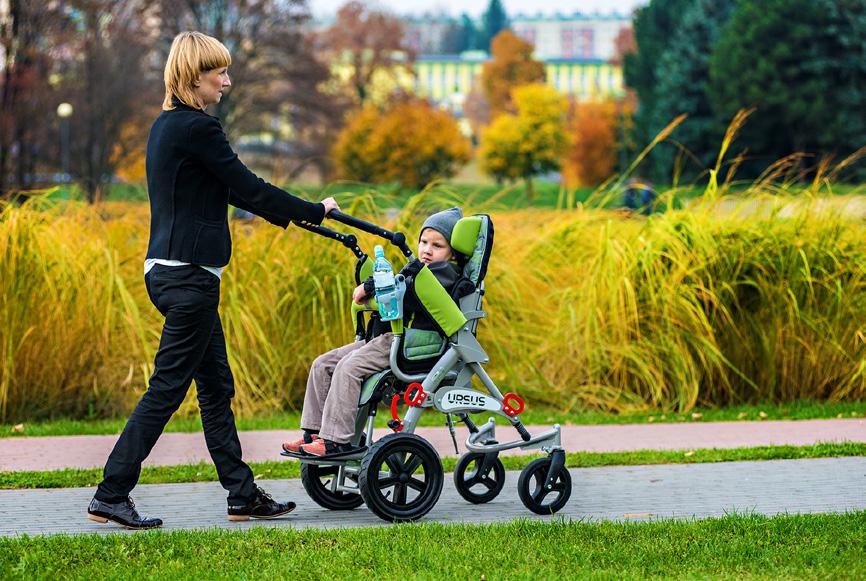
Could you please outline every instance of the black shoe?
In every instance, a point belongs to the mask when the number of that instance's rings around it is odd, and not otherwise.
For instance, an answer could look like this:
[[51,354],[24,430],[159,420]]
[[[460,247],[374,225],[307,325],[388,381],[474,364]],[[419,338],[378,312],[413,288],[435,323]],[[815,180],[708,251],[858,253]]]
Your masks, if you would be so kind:
[[228,508],[228,520],[233,521],[245,521],[251,518],[264,519],[272,519],[287,514],[295,509],[296,505],[294,502],[289,502],[281,503],[277,502],[267,493],[257,486],[255,486],[255,497],[251,501],[244,505],[230,505]]
[[162,519],[139,515],[131,497],[126,500],[118,503],[108,503],[100,501],[94,498],[91,502],[88,508],[88,519],[101,523],[110,521],[130,529],[144,529],[160,527],[163,523]]

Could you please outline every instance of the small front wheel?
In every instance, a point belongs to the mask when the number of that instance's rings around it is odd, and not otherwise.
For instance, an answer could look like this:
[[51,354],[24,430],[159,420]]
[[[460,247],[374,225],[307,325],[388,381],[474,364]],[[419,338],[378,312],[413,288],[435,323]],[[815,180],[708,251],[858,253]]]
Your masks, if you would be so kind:
[[505,479],[505,468],[495,452],[489,453],[480,453],[470,452],[460,457],[454,471],[454,483],[459,494],[466,500],[474,504],[480,504],[488,502],[496,498],[503,488]]
[[546,515],[554,514],[563,508],[569,500],[572,489],[571,475],[564,465],[554,477],[551,486],[547,487],[546,482],[551,462],[550,458],[541,458],[533,461],[524,468],[520,475],[518,482],[518,492],[521,500],[528,509],[537,514]]

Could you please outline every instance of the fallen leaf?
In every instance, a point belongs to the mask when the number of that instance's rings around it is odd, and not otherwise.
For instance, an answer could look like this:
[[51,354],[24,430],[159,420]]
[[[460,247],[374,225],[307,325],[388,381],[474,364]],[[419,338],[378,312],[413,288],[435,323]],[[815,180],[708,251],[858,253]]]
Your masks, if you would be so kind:
[[653,416],[648,416],[647,419],[648,422],[651,423],[655,421],[655,417]]
[[843,414],[838,414],[836,417],[840,419],[841,419],[846,416],[841,415]]
[[629,518],[633,518],[648,517],[655,516],[654,513],[626,513],[625,512],[624,517]]
[[745,412],[740,412],[736,418],[741,420],[744,419],[749,415]]
[[660,417],[661,420],[665,420],[667,419],[665,414],[662,414]]
[[765,419],[769,416],[763,411],[759,411],[759,413],[758,414],[761,419]]
[[693,456],[695,452],[692,450],[685,452],[684,455],[685,457],[689,457]]
[[702,414],[696,412],[691,414],[691,418],[694,420],[698,420],[702,418]]
[[856,411],[852,411],[851,414],[852,417],[857,417],[857,415],[858,415]]
[[22,424],[18,424],[14,425],[11,429],[12,432],[19,433],[23,433],[25,429],[25,427],[23,423]]
[[259,475],[254,475],[254,480],[258,480],[262,478],[264,476],[261,474],[257,474]]

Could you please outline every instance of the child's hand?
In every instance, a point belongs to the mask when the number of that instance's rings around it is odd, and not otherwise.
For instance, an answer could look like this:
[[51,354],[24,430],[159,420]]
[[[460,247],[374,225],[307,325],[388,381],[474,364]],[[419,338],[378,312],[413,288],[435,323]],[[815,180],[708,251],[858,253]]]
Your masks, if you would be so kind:
[[352,299],[355,303],[360,305],[364,304],[365,300],[367,299],[367,295],[363,283],[355,288],[352,294]]

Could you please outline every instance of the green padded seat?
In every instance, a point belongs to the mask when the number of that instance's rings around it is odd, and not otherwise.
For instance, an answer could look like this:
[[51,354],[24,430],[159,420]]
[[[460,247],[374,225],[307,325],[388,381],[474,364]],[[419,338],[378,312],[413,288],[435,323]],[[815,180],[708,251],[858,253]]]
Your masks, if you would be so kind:
[[388,368],[372,375],[365,380],[362,386],[359,401],[359,406],[362,406],[369,402],[370,399],[380,381],[386,374],[390,373],[390,368]]

